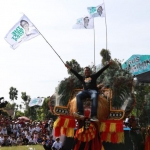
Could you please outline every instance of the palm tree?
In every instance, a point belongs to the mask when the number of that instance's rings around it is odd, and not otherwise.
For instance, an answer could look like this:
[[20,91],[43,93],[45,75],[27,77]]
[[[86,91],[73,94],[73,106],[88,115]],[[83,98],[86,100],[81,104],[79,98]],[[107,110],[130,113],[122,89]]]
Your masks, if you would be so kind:
[[17,100],[18,96],[18,90],[16,88],[12,87],[10,87],[10,89],[9,96],[12,101]]

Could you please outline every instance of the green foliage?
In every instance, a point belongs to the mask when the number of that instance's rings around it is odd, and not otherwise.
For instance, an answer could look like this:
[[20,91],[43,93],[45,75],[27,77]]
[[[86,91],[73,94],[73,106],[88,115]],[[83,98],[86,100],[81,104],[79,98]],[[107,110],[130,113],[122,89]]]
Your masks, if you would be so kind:
[[26,105],[26,110],[25,108],[24,115],[26,116],[32,120],[41,120],[41,121],[46,119],[47,118],[56,118],[50,113],[48,104],[50,97],[45,98],[42,106],[37,106],[29,107],[28,105],[30,101],[29,102],[30,96],[27,96],[25,93],[26,97],[25,95],[26,99],[25,103]]
[[14,110],[16,104],[14,102],[13,104],[9,103],[6,105],[6,109],[13,109]]
[[[66,65],[67,64],[72,67],[72,68],[78,72],[80,72],[84,69],[82,68],[81,68],[79,64],[76,60],[72,59],[71,61],[66,61]],[[68,69],[68,74],[72,75],[72,74]]]
[[12,87],[10,87],[9,95],[11,100],[13,100],[11,101],[17,100],[18,96],[17,98],[18,94],[18,90],[16,88]]
[[28,106],[31,99],[29,95],[26,94],[26,92],[21,92],[21,97],[23,101],[23,103],[25,107],[26,110],[30,109],[29,108],[29,106]]
[[[113,59],[112,62],[111,66],[104,72],[103,73],[98,79],[99,83],[102,83],[107,87],[111,88],[113,92],[112,103],[113,101],[113,107],[116,107],[114,108],[119,109],[123,104],[127,97],[131,97],[132,88],[133,84],[133,78],[131,74],[127,71],[122,69],[120,61],[117,59]],[[111,59],[110,52],[108,50],[102,49],[102,51],[100,53],[103,58],[102,60],[102,64],[104,64]]]
[[111,54],[109,50],[103,49],[102,49],[100,53],[100,54],[102,57],[102,64],[104,65],[106,61],[110,61],[111,57]]
[[150,86],[147,84],[137,84],[137,86],[135,86],[135,90],[134,88],[136,95],[136,103],[135,108],[136,116],[139,117],[140,121],[140,124],[143,126],[148,126],[150,123],[150,114],[149,116],[150,108]]
[[28,104],[31,98],[29,97],[31,96],[26,95],[26,92],[21,92],[21,97],[25,103],[26,101]]
[[[77,88],[82,88],[82,86],[79,80],[69,71],[67,72],[71,75],[69,77],[64,79],[65,80],[62,80],[58,86],[57,92],[56,92],[58,96],[59,94],[59,101],[60,103],[58,104],[66,106],[70,98],[70,95],[73,90]],[[65,62],[70,65],[73,69],[80,73],[84,72],[83,71],[83,68],[81,68],[77,61],[73,59],[70,61]]]
[[15,112],[15,118],[17,118],[23,116],[24,116],[24,112],[22,112],[18,110]]

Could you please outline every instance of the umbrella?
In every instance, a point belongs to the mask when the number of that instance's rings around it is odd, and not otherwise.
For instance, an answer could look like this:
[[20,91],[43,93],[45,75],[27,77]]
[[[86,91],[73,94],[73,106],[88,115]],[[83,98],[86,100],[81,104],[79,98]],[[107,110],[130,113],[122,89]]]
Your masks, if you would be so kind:
[[19,120],[31,121],[30,120],[29,118],[25,116],[18,117]]

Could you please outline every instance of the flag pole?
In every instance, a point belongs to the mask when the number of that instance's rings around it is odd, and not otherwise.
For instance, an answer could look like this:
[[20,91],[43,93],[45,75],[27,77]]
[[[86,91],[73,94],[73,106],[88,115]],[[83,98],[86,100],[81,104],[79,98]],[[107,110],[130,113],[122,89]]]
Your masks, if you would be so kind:
[[41,35],[41,33],[33,23],[32,23],[36,29],[37,29],[40,34],[48,44],[56,54],[60,59],[64,65],[65,65],[64,61],[62,59],[55,50],[51,45],[46,39],[43,35],[42,33]]
[[107,28],[106,15],[106,11],[105,4],[104,0],[103,0],[105,12],[105,21],[106,33],[106,51],[107,49]]
[[94,17],[93,19],[93,28],[94,40],[94,71],[96,72],[95,59],[95,30]]

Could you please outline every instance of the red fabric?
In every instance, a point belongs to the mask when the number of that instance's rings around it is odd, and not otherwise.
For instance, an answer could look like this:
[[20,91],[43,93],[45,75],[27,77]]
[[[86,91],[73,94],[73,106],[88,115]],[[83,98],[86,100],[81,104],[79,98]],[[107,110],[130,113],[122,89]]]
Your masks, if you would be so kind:
[[145,143],[145,150],[150,150],[150,136],[146,136]]
[[73,116],[67,116],[61,115],[60,118],[59,126],[62,126],[63,127],[66,119],[69,119],[68,126],[70,128],[75,128],[76,124],[75,120]]
[[102,146],[102,142],[99,138],[98,127],[95,123],[96,130],[97,132],[96,133],[98,134],[96,134],[94,139],[92,141],[92,149],[90,150],[101,150]]
[[58,127],[54,128],[54,135],[55,137],[59,137],[61,135],[60,128],[61,127]]
[[65,136],[66,134],[67,128],[63,128],[62,132]]
[[118,137],[116,133],[112,133],[111,136],[111,142],[113,143],[117,143],[118,139]]
[[82,141],[77,141],[76,146],[75,144],[74,150],[79,150],[79,149],[81,142]]
[[100,141],[97,135],[92,141],[92,145],[91,150],[101,150],[102,146],[101,139]]
[[106,127],[105,132],[110,132],[109,129],[110,129],[110,125],[111,123],[115,123],[116,125],[116,132],[123,132],[123,120],[104,120],[106,121],[101,121],[106,124]]
[[89,144],[90,143],[86,142],[84,150],[88,150],[89,148]]
[[106,141],[107,137],[107,134],[109,133],[104,132],[102,134],[101,132],[101,137],[102,141]]

